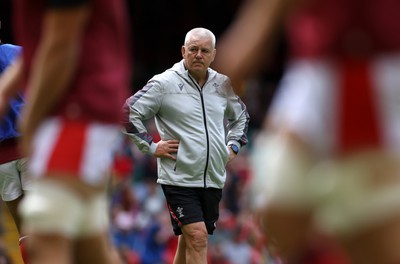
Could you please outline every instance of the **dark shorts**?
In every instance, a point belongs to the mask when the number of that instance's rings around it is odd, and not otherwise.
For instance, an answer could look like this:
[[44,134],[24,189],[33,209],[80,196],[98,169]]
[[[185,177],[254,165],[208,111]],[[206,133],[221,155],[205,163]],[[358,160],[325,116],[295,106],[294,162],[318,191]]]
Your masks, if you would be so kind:
[[219,205],[222,195],[222,189],[210,188],[204,188],[182,187],[167,185],[162,185],[162,187],[167,203],[170,214],[172,224],[175,235],[182,235],[181,226],[198,222],[204,222],[207,228],[208,234],[212,235],[215,229],[217,221],[219,217]]

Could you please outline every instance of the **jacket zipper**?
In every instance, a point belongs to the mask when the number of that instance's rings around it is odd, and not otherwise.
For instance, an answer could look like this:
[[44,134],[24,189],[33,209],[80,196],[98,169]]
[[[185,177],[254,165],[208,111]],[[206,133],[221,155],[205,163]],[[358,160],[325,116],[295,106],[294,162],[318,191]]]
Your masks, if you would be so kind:
[[202,89],[205,85],[207,82],[202,85],[204,86],[201,87],[194,81],[190,75],[189,76],[191,80],[195,85],[200,95],[202,106],[203,118],[206,135],[207,148],[206,163],[204,172],[203,177],[204,188],[207,188],[206,181],[207,172],[208,168],[209,158],[209,137],[207,124],[206,119],[205,107],[204,103],[204,99],[202,91]]

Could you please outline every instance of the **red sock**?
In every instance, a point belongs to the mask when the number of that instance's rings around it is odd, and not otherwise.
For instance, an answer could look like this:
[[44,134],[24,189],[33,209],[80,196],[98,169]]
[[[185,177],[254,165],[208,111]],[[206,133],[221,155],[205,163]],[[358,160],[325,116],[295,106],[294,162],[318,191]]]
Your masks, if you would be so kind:
[[28,255],[26,247],[26,239],[30,236],[23,236],[19,238],[19,245],[21,254],[24,264],[28,264],[29,263],[28,260]]

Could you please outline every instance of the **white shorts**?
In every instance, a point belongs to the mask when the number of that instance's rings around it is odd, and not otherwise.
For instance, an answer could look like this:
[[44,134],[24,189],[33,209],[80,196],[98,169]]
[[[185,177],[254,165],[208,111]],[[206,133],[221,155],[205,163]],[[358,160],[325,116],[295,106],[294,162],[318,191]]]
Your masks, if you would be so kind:
[[49,175],[56,175],[60,173],[64,174],[75,175],[84,182],[91,185],[98,185],[104,183],[109,175],[109,171],[112,164],[112,157],[116,144],[117,138],[120,132],[120,128],[116,125],[97,123],[92,123],[64,120],[60,118],[53,118],[45,121],[39,128],[35,136],[33,144],[33,152],[30,163],[30,171],[34,178],[38,178]]
[[16,199],[22,195],[26,190],[30,190],[32,182],[32,179],[28,175],[27,171],[27,167],[28,167],[26,158],[22,158],[17,160],[11,161],[0,165],[0,187],[1,197],[3,201],[12,201]]
[[263,141],[259,140],[258,150],[254,153],[253,162],[254,176],[252,184],[255,206],[259,208],[270,207],[297,211],[301,210],[313,212],[315,224],[324,231],[346,236],[392,217],[400,215],[400,157],[380,152],[365,152],[352,155],[339,159],[325,160],[320,162],[316,162],[294,148],[293,145],[275,135],[267,135]]
[[34,184],[32,190],[28,192],[19,207],[19,211],[24,222],[24,227],[28,233],[52,234],[59,234],[71,239],[90,237],[102,234],[108,229],[109,221],[107,196],[105,192],[82,198],[73,191],[59,183],[47,179]]

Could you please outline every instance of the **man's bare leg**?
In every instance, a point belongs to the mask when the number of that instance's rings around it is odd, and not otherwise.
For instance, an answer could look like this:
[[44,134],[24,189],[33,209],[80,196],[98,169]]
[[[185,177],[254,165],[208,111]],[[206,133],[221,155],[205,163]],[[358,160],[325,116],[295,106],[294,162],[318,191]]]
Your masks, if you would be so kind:
[[[182,230],[183,234],[179,242],[184,239],[185,243],[186,261],[187,264],[207,264],[207,253],[208,235],[206,227],[204,222],[198,222],[190,224],[182,226]],[[179,244],[178,247],[179,249]]]
[[174,261],[173,263],[176,264],[186,264],[186,245],[185,240],[183,236],[184,235],[180,235],[178,241],[178,245],[177,250],[175,254]]

